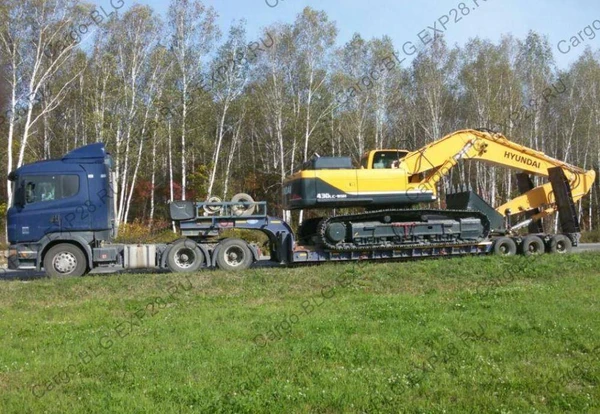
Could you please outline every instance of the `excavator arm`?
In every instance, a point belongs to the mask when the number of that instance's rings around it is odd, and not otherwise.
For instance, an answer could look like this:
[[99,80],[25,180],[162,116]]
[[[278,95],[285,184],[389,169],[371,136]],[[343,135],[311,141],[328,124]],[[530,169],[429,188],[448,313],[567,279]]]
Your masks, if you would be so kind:
[[[501,134],[483,130],[468,129],[455,132],[418,150],[409,153],[400,161],[399,168],[405,171],[408,176],[411,190],[424,191],[435,191],[437,183],[461,160],[475,160],[520,171],[534,176],[549,177],[552,170],[560,169],[568,182],[573,202],[576,202],[589,193],[595,180],[596,173],[592,170],[586,171],[580,168],[550,157],[543,153],[510,141]],[[529,219],[523,222],[521,226],[548,216],[558,210],[552,184],[548,183],[530,189],[521,195],[496,208],[496,211],[504,217],[529,212]]]

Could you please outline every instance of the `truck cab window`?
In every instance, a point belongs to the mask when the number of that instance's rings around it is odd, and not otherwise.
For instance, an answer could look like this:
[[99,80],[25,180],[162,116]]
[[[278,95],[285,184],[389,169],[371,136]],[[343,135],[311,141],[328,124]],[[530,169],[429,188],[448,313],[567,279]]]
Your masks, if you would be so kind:
[[26,204],[31,204],[59,200],[71,197],[75,195],[79,192],[79,177],[76,175],[55,175],[51,176],[27,176],[23,178],[22,183],[25,195],[25,200]]

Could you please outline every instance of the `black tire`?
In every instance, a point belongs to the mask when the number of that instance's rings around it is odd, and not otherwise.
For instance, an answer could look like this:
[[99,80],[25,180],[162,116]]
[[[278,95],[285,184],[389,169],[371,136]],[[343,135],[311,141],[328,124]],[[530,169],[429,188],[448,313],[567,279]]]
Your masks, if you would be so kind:
[[529,256],[540,255],[545,253],[545,246],[543,241],[540,237],[533,235],[529,235],[524,238],[521,244],[521,253],[525,256]]
[[298,237],[298,242],[303,245],[309,245],[313,244],[312,239],[311,241],[312,236],[317,234],[318,225],[320,224],[324,217],[313,218],[304,220],[300,226],[297,233]]
[[80,248],[72,244],[62,243],[54,246],[49,249],[44,256],[43,263],[46,275],[50,277],[79,277],[86,274],[88,267],[86,256]]
[[205,262],[205,256],[196,243],[191,240],[187,239],[185,240],[181,240],[173,244],[169,250],[167,256],[167,265],[170,271],[177,273],[186,273],[198,271]]
[[512,256],[516,255],[517,251],[517,246],[514,240],[508,237],[500,237],[494,241],[493,246],[493,254],[501,256]]
[[549,252],[552,253],[563,254],[567,254],[572,252],[572,241],[565,235],[560,234],[558,235],[554,235],[551,239],[549,245]]
[[252,253],[246,242],[244,240],[231,238],[223,241],[218,245],[218,249],[216,257],[216,263],[220,269],[228,271],[237,271],[246,269],[252,265],[253,259]]

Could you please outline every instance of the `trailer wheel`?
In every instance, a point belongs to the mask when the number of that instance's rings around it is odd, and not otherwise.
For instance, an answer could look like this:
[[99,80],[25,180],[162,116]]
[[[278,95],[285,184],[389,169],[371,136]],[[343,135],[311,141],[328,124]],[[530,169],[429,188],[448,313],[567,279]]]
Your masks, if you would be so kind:
[[181,240],[172,245],[168,252],[167,259],[167,267],[173,272],[178,273],[195,272],[203,265],[205,260],[204,255],[196,243],[190,240]]
[[247,269],[253,263],[253,256],[246,242],[240,239],[227,239],[219,244],[216,259],[217,264],[219,268],[228,271],[235,271]]
[[543,241],[540,237],[533,235],[529,235],[524,238],[521,245],[521,251],[523,255],[527,256],[540,255],[545,253],[545,246]]
[[500,237],[494,241],[493,248],[493,252],[495,255],[506,256],[514,256],[517,252],[517,246],[513,239],[506,237]]
[[570,239],[565,235],[559,234],[560,235],[555,235],[551,238],[549,248],[550,253],[566,254],[572,252],[572,243]]
[[87,261],[84,252],[78,247],[74,245],[65,243],[52,246],[44,256],[43,262],[46,274],[51,277],[79,277],[84,275],[87,270]]

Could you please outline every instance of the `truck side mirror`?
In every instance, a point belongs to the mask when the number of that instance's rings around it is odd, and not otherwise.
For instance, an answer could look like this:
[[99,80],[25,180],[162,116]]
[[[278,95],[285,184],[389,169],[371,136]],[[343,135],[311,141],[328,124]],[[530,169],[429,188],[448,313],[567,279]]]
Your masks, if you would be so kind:
[[24,207],[25,205],[25,194],[24,187],[22,186],[17,186],[14,196],[14,205],[18,207]]

